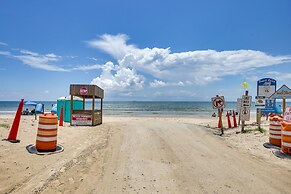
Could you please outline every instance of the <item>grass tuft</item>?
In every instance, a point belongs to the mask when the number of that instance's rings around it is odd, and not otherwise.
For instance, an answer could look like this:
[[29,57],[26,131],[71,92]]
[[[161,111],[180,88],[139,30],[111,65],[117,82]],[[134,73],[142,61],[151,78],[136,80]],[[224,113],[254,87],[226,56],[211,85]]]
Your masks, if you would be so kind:
[[10,125],[6,123],[1,123],[0,126],[1,127],[9,129],[10,127]]

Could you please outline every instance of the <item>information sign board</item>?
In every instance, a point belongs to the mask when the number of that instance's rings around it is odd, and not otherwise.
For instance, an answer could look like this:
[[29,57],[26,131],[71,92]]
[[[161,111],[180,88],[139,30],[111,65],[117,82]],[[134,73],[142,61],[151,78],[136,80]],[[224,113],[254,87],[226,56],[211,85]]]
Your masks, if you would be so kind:
[[285,98],[286,99],[290,99],[291,97],[291,89],[285,85],[284,85],[281,87],[272,95],[271,96],[270,98],[277,99],[281,99]]
[[291,107],[286,107],[286,108],[283,119],[285,121],[291,123]]
[[255,99],[256,99],[255,102],[255,107],[259,109],[265,108],[265,101],[266,103],[265,98],[264,96],[256,96]]
[[242,97],[242,107],[250,108],[251,106],[251,104],[252,96],[248,96],[244,95]]
[[250,108],[244,107],[242,107],[240,114],[241,121],[249,121],[250,119]]
[[257,81],[257,96],[263,96],[267,98],[269,98],[276,90],[276,80],[275,80],[271,78],[264,78]]
[[224,108],[225,107],[225,103],[224,96],[216,96],[218,97],[213,97],[212,99],[212,103],[214,110],[216,108],[217,109]]
[[242,98],[237,98],[237,103],[236,112],[240,112],[241,111],[242,103]]
[[72,114],[72,126],[91,126],[92,124],[92,115],[78,114]]

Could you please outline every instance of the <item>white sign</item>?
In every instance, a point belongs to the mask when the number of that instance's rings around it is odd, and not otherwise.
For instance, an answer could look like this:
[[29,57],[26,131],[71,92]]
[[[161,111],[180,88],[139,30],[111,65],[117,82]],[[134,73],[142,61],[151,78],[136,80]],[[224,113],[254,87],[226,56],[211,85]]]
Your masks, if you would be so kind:
[[291,123],[291,107],[286,107],[286,108],[283,119],[285,121]]
[[251,106],[251,104],[252,96],[248,96],[244,95],[242,97],[242,107],[245,107],[250,108]]
[[250,119],[250,109],[246,107],[242,107],[240,114],[241,113],[240,115],[241,121],[249,121]]
[[257,95],[260,96],[266,96],[264,97],[269,98],[276,90],[276,80],[275,80],[271,78],[264,78],[257,81]]
[[237,98],[237,104],[236,111],[239,112],[241,111],[242,103],[242,98]]
[[220,96],[216,97],[213,97],[212,100],[212,104],[214,109],[217,108],[218,109],[226,107],[225,106],[224,96]]
[[92,124],[92,115],[76,114],[72,114],[72,125],[75,126],[91,126]]
[[265,108],[265,104],[266,100],[265,102],[265,97],[263,96],[256,96],[255,107],[259,109]]

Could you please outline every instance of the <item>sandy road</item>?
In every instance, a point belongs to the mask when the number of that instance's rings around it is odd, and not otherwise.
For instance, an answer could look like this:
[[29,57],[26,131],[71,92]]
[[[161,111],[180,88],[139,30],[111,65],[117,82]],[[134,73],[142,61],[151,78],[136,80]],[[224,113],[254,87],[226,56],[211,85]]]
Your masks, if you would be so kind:
[[[18,185],[9,193],[96,193],[100,194],[115,193],[239,193],[290,193],[291,185],[291,175],[290,171],[260,158],[243,152],[226,144],[226,142],[219,138],[203,127],[170,119],[140,118],[118,118],[102,125],[102,136],[94,141],[94,135],[101,135],[96,131],[90,132],[91,141],[84,142],[81,151],[73,150],[71,154],[62,156],[58,162],[47,164],[47,168],[42,170],[41,174],[35,173]],[[84,138],[85,134],[80,133],[80,139]]]

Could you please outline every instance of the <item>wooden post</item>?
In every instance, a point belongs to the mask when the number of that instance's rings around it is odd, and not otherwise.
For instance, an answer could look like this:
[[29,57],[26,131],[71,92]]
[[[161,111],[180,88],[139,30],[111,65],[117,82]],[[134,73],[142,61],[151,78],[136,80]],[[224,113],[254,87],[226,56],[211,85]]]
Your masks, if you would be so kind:
[[258,128],[261,133],[262,133],[261,124],[261,110],[259,107],[258,112]]
[[93,95],[92,100],[92,127],[94,125],[95,121],[95,95]]
[[73,106],[73,95],[71,95],[70,104],[70,125],[72,125],[72,120]]
[[[222,110],[220,107],[218,110],[219,122],[221,130],[221,135],[225,134],[224,133],[222,119]],[[216,95],[216,97],[219,97],[219,95]]]
[[282,111],[283,115],[284,115],[286,108],[286,98],[283,98],[282,105]]
[[[245,121],[242,121],[241,129],[241,133],[242,133],[246,132],[244,131]],[[248,96],[248,91],[246,90],[245,92],[245,96]],[[243,99],[242,98],[242,100],[243,100]]]
[[219,120],[221,131],[221,135],[225,134],[224,133],[222,119],[222,110],[220,109],[218,109]]
[[101,108],[100,106],[101,112],[101,122],[102,124],[103,111],[103,98],[101,98]]
[[238,120],[239,118],[238,123],[239,126],[241,123],[241,117],[240,119],[241,115],[240,110],[238,114]]
[[81,97],[83,98],[83,110],[85,110],[85,97]]

